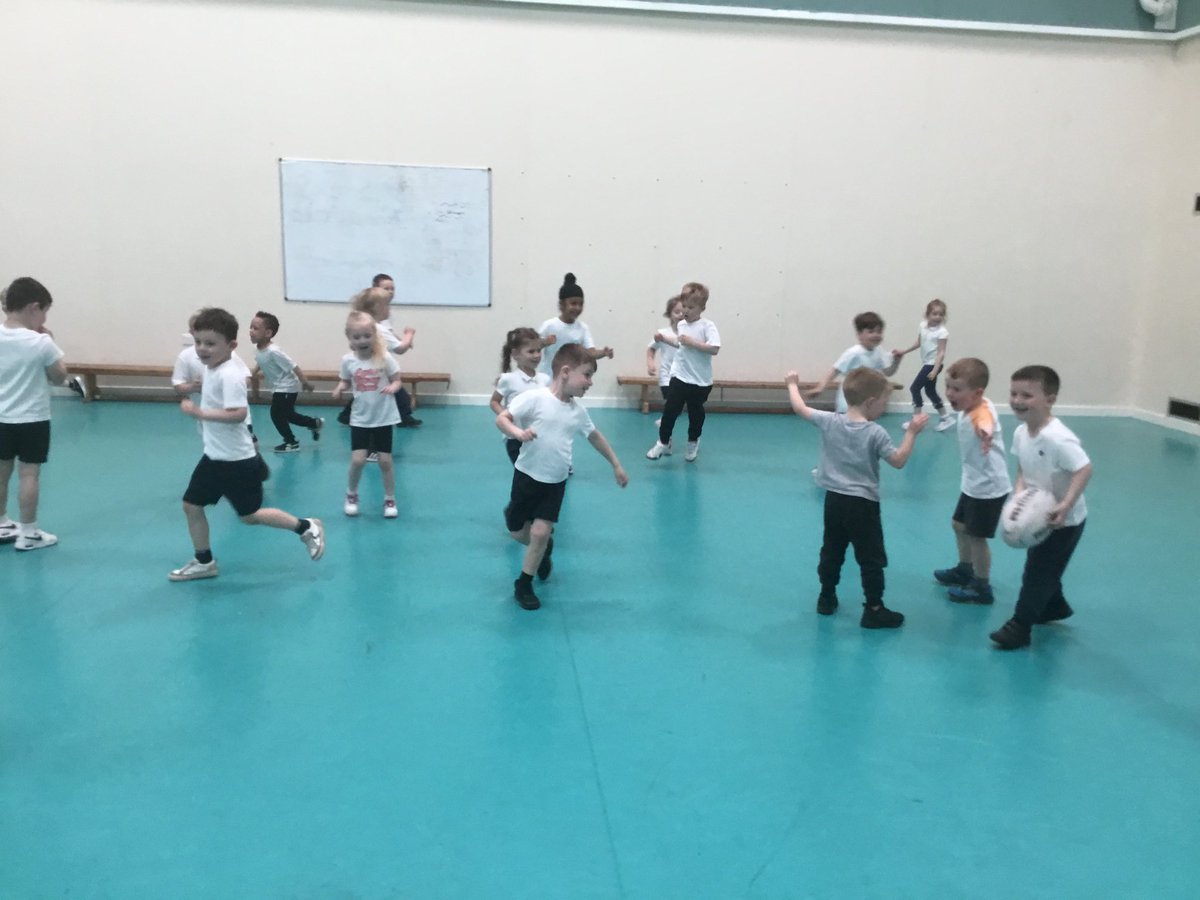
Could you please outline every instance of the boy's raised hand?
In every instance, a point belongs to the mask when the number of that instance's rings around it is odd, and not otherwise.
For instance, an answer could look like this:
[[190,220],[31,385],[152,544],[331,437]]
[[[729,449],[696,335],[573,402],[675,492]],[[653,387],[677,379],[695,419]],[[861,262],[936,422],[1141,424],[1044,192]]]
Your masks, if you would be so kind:
[[929,420],[929,416],[924,413],[917,413],[913,415],[907,430],[909,433],[916,434],[923,430],[926,426]]

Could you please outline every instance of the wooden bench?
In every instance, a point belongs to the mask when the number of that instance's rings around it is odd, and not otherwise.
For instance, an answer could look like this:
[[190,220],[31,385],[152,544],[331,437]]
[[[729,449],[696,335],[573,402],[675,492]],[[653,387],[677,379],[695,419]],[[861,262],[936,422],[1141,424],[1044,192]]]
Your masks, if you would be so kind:
[[[774,380],[713,379],[713,389],[717,392],[716,405],[709,407],[715,411],[760,412],[790,412],[790,405],[781,407],[757,406],[731,406],[724,403],[726,390],[740,390],[759,391],[786,390],[786,383],[782,378]],[[663,404],[658,390],[659,384],[657,376],[640,375],[636,376],[620,375],[616,378],[620,386],[640,386],[640,408],[643,413],[647,413],[652,409],[661,409]],[[819,385],[817,381],[799,382],[800,391],[810,391]],[[826,386],[829,391],[836,391],[839,383],[835,381]],[[892,390],[900,389],[904,386],[893,383]]]
[[[85,402],[102,396],[97,377],[117,377],[170,380],[174,370],[173,366],[102,363],[82,363],[68,362],[68,368],[70,376],[78,376],[83,380]],[[403,383],[411,391],[413,408],[418,406],[418,385],[425,383],[450,384],[449,373],[412,373],[406,372],[402,374]],[[339,379],[339,372],[332,370],[305,370],[305,376],[310,382],[335,384]],[[251,400],[255,402],[266,402],[266,398],[260,401],[259,378],[251,378]],[[306,398],[303,402],[329,405],[334,402],[328,398],[311,398]],[[176,399],[173,394],[153,399]]]
[[[451,376],[447,373],[404,372],[401,377],[404,387],[410,391],[413,409],[418,408],[418,386],[424,383],[449,385]],[[341,379],[338,370],[312,370],[301,367],[306,379],[311,383],[324,383],[335,384]],[[251,381],[251,400],[257,402],[260,398],[260,375],[253,375]],[[304,399],[302,394],[301,403],[315,402],[311,399]],[[316,402],[333,402],[318,400]]]

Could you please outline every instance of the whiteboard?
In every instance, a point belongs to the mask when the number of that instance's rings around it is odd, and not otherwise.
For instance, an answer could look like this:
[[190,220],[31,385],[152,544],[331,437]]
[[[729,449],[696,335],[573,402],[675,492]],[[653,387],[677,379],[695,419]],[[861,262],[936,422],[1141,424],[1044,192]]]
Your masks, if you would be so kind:
[[490,169],[461,168],[279,159],[285,301],[342,303],[370,284],[374,275],[385,272],[395,279],[397,304],[487,307],[491,301]]

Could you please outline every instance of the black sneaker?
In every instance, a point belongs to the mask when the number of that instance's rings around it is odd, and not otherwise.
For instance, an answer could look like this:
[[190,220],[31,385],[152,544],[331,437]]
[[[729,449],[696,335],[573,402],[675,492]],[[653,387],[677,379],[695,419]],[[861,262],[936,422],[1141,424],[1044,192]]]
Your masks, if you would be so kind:
[[538,597],[534,594],[531,586],[523,586],[520,578],[514,581],[514,595],[517,602],[523,609],[530,610],[535,610],[540,608],[540,602]]
[[537,576],[539,580],[543,581],[547,580],[552,571],[552,561],[551,557],[554,545],[553,538],[550,538],[545,552],[536,571]]
[[86,401],[88,399],[86,389],[83,380],[80,376],[68,376],[66,383],[68,388]]
[[966,572],[959,565],[951,568],[936,570],[932,573],[936,582],[944,586],[957,586],[964,587],[970,584],[974,578],[973,574]]
[[423,420],[410,416],[406,418],[402,418],[401,422],[397,424],[397,428],[418,428],[423,424]]
[[1000,629],[990,634],[990,638],[1001,650],[1012,650],[1031,645],[1031,632],[1030,627],[1013,618],[1005,623]]
[[1046,624],[1067,619],[1073,615],[1074,610],[1064,599],[1061,604],[1056,604],[1049,606],[1044,610],[1042,615],[1038,620],[1036,624]]
[[839,603],[837,596],[829,596],[825,594],[821,594],[818,598],[817,603],[817,610],[818,614],[827,616],[834,614],[837,610]]
[[904,623],[904,615],[896,611],[889,609],[882,605],[873,608],[864,604],[864,609],[860,623],[861,627],[870,629],[897,628]]
[[314,426],[310,429],[312,440],[315,442],[320,440],[321,432],[324,426],[325,420],[322,418],[316,418]]
[[350,425],[351,408],[351,404],[347,404],[337,416],[337,420],[339,424],[346,425]]
[[990,605],[994,603],[994,594],[990,584],[985,585],[980,582],[973,580],[969,584],[962,586],[950,586],[948,590],[948,599],[953,602],[961,604]]
[[273,452],[281,454],[286,453],[299,452],[300,448],[300,444],[297,442],[285,442],[274,447]]

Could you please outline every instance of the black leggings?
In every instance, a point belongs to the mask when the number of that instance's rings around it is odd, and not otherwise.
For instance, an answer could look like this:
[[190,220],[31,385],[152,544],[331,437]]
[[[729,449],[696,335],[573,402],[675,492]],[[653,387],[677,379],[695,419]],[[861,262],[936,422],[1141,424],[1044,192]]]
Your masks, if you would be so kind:
[[923,365],[910,387],[910,391],[914,408],[919,411],[923,406],[922,393],[923,389],[937,411],[944,410],[944,405],[936,390],[936,380],[932,380],[928,377],[934,369],[934,365]]
[[659,433],[659,441],[665,445],[670,441],[675,422],[686,404],[688,412],[688,441],[693,442],[700,439],[706,415],[704,405],[712,389],[712,385],[697,385],[684,382],[677,378],[672,377],[668,386]]
[[290,426],[292,424],[297,424],[310,429],[315,428],[317,419],[300,414],[295,411],[298,393],[273,393],[270,411],[271,420],[285,443],[297,443],[296,438]]

